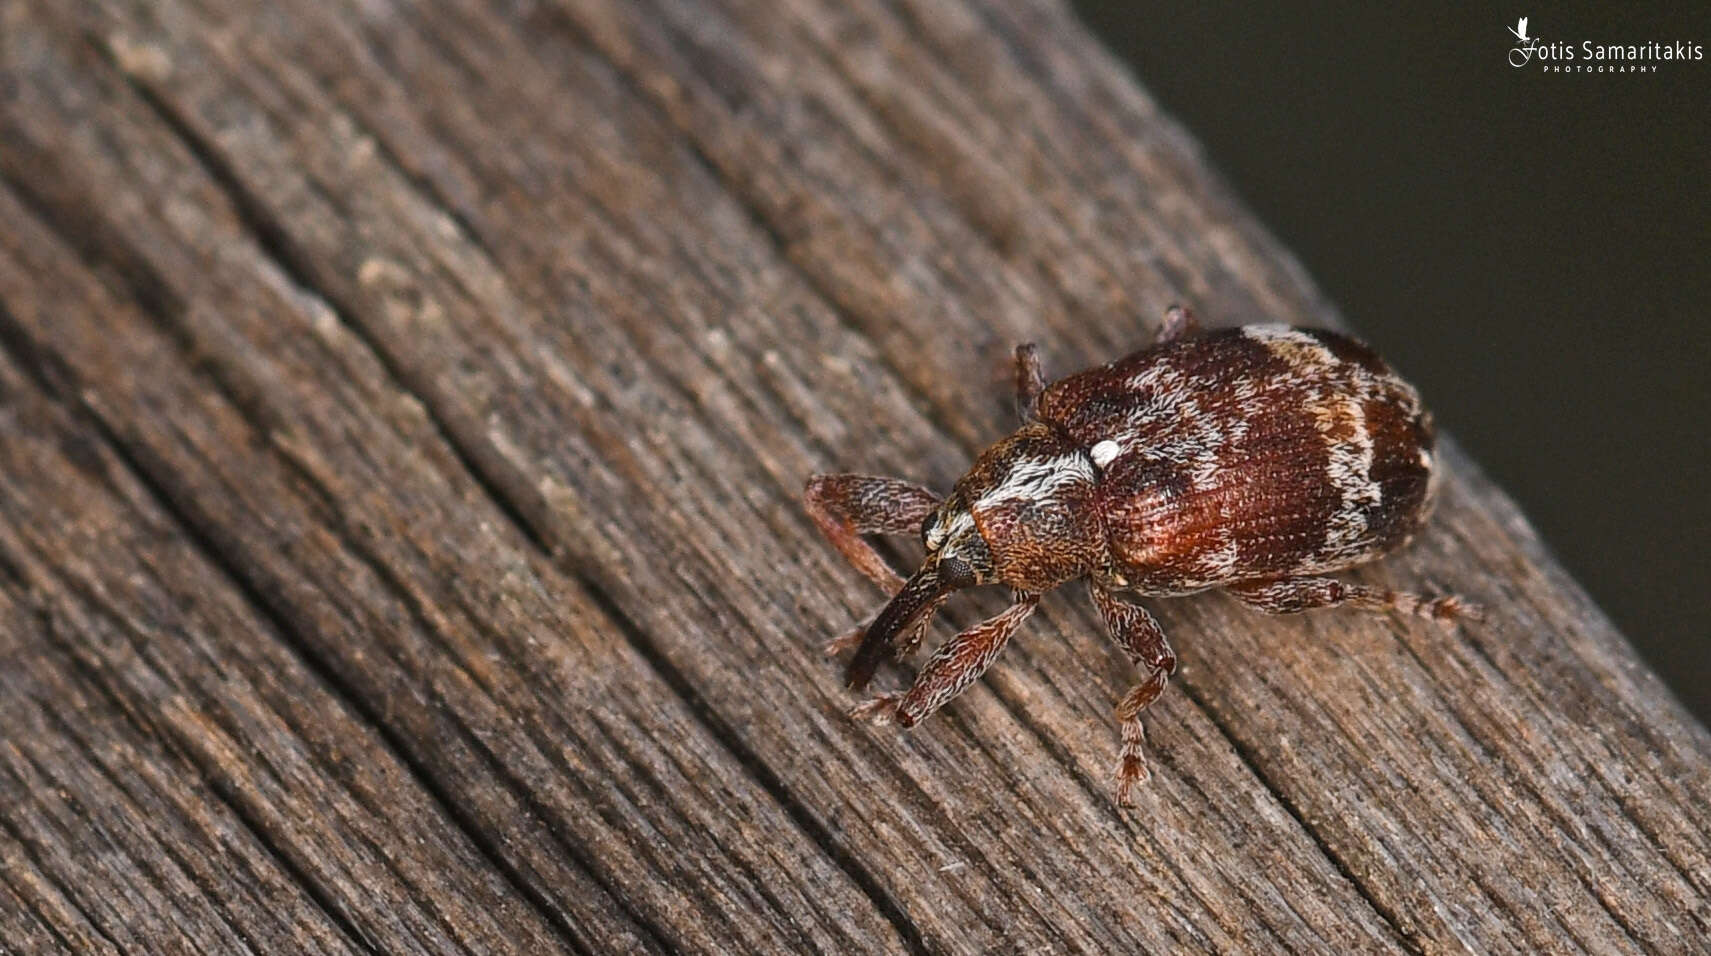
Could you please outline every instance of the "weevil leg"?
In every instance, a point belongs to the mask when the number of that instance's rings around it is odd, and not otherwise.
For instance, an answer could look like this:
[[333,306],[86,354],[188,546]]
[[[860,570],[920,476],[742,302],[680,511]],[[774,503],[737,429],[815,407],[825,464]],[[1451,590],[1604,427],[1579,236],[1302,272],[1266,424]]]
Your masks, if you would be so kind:
[[1025,424],[1033,419],[1035,402],[1045,386],[1041,364],[1036,346],[1032,343],[1024,343],[1015,348],[1015,398],[1018,417]]
[[1477,607],[1454,595],[1431,599],[1417,594],[1346,583],[1327,577],[1300,577],[1267,580],[1229,586],[1226,590],[1251,607],[1273,614],[1285,614],[1344,605],[1382,612],[1393,611],[1430,620],[1452,629],[1459,620],[1480,618]]
[[807,483],[804,496],[806,509],[821,532],[853,566],[890,593],[896,593],[905,582],[860,535],[865,534],[917,534],[925,517],[937,507],[940,498],[928,490],[900,479],[853,474],[813,475]]
[[1120,806],[1133,806],[1132,795],[1134,788],[1149,776],[1144,757],[1144,730],[1138,715],[1162,693],[1177,665],[1177,659],[1156,619],[1142,606],[1122,600],[1095,580],[1090,580],[1090,593],[1111,635],[1138,669],[1147,674],[1146,679],[1132,689],[1117,706],[1115,713],[1120,725],[1122,744],[1116,775],[1117,800]]
[[1199,332],[1198,323],[1192,311],[1178,304],[1172,304],[1166,311],[1161,327],[1155,339],[1154,345],[1161,345],[1183,337],[1190,336]]
[[905,727],[910,727],[931,715],[959,694],[989,668],[1014,632],[1037,606],[1039,594],[1024,594],[1006,610],[956,635],[939,648],[917,676],[911,688],[903,694],[882,695],[865,702],[851,711],[851,716],[880,723],[895,722]]

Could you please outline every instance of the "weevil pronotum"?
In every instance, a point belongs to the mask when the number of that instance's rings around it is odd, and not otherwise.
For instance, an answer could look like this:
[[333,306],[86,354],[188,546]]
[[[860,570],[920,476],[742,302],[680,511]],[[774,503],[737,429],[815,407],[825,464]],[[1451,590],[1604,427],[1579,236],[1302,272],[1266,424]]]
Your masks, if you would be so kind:
[[[1122,736],[1116,783],[1118,803],[1131,806],[1134,787],[1147,776],[1139,715],[1163,690],[1178,661],[1153,615],[1117,592],[1164,598],[1220,587],[1255,609],[1276,614],[1342,605],[1417,615],[1449,625],[1473,609],[1457,597],[1430,598],[1339,581],[1324,575],[1373,560],[1407,541],[1429,514],[1437,476],[1432,423],[1415,390],[1364,345],[1331,331],[1262,324],[1199,334],[1188,311],[1172,306],[1153,347],[1046,386],[1033,345],[1018,346],[1015,356],[1020,429],[984,450],[946,498],[901,479],[851,474],[813,476],[806,485],[806,507],[821,531],[853,565],[894,595],[869,625],[828,645],[830,653],[857,647],[845,676],[850,688],[862,689],[888,654],[901,660],[917,648],[934,613],[953,591],[984,584],[1005,584],[1014,598],[1007,610],[956,635],[937,650],[906,693],[877,696],[853,710],[853,716],[910,727],[942,707],[983,673],[1047,590],[1084,577],[1109,633],[1145,677],[1115,708]],[[925,562],[905,581],[860,535],[918,533],[926,546]]]

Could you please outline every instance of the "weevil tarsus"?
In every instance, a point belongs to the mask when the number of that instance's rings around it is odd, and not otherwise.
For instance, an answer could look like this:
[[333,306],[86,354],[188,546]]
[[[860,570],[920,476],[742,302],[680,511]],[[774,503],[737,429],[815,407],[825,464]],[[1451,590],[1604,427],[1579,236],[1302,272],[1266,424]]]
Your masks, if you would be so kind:
[[1179,304],[1172,304],[1166,311],[1163,322],[1154,340],[1155,345],[1163,344],[1182,338],[1193,336],[1199,331],[1198,321],[1191,310]]

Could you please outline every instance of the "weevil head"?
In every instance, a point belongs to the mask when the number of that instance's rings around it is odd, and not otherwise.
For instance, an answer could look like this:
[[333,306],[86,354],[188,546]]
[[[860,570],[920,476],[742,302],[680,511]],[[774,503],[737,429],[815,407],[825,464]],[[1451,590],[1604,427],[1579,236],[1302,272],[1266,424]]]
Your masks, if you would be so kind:
[[1097,476],[1090,458],[1078,446],[1055,435],[1049,426],[1034,422],[986,449],[922,528],[929,562],[936,560],[950,571],[967,567],[977,583],[999,583],[1034,594],[1093,571],[1103,564],[1104,538],[1097,512]]
[[846,675],[851,687],[863,686],[900,635],[953,591],[982,584],[1000,584],[1036,594],[1102,567],[1106,551],[1102,527],[1096,512],[1096,474],[1090,460],[1076,446],[1055,436],[1047,425],[1034,422],[986,449],[941,505],[923,521],[922,534],[927,553],[922,565],[871,623]]

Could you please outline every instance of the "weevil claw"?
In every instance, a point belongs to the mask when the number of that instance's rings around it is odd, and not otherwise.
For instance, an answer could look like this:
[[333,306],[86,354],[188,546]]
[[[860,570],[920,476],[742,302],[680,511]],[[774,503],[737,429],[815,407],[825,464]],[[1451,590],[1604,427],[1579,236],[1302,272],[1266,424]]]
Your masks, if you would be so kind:
[[868,721],[877,725],[887,725],[895,720],[898,704],[901,698],[900,694],[887,694],[877,696],[858,705],[849,711],[849,715],[852,719]]
[[823,654],[828,657],[836,657],[847,651],[859,646],[865,633],[865,628],[858,628],[853,631],[827,642],[823,646]]

